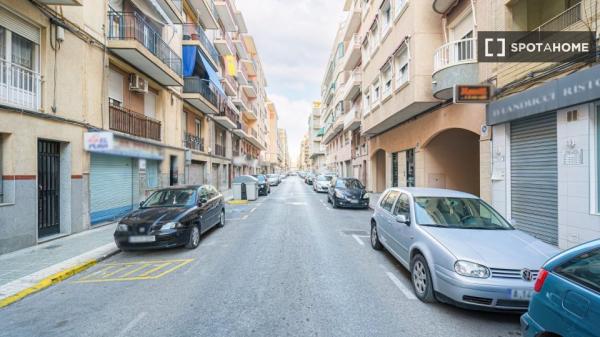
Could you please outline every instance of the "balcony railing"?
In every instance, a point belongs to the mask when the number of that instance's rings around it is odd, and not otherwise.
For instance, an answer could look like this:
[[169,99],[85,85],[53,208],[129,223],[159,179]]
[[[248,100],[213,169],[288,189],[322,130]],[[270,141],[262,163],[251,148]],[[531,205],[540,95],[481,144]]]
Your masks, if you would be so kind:
[[580,2],[552,18],[533,30],[534,31],[560,31],[565,29],[575,23],[581,21],[581,2]]
[[0,101],[9,105],[34,110],[39,110],[41,101],[41,74],[13,63],[0,59]]
[[219,144],[215,144],[215,149],[214,154],[217,156],[225,157],[225,147],[223,145]]
[[434,73],[448,67],[460,64],[477,62],[477,38],[469,38],[467,39],[453,41],[446,44],[437,49],[434,55],[434,65],[433,69]]
[[226,117],[236,124],[239,122],[239,115],[229,106],[227,98],[223,97],[219,104],[219,111],[217,115],[220,116]]
[[220,94],[217,91],[213,84],[208,80],[197,77],[184,77],[184,93],[199,93],[203,97],[216,108],[218,109],[219,105]]
[[258,138],[258,133],[256,129],[251,129],[251,134],[254,138]]
[[215,40],[225,40],[226,43],[229,49],[230,50],[234,53],[234,55],[236,50],[230,35],[228,32],[224,32],[218,29],[217,34],[215,37]]
[[195,24],[191,23],[183,24],[183,35],[184,40],[188,39],[190,40],[199,41],[209,54],[213,61],[219,63],[219,56],[218,52],[204,31],[201,27]]
[[111,102],[109,106],[109,128],[112,130],[118,131],[136,136],[160,141],[161,137],[161,122],[120,106],[118,106]]
[[193,135],[189,133],[185,133],[184,138],[184,147],[194,150],[204,152],[204,140],[201,138],[197,136]]
[[140,43],[149,51],[166,65],[180,76],[182,75],[182,63],[181,59],[169,46],[162,38],[160,33],[155,31],[153,27],[139,14],[135,12],[118,12],[110,10],[108,14],[108,20],[109,24],[108,31],[108,40],[134,40]]

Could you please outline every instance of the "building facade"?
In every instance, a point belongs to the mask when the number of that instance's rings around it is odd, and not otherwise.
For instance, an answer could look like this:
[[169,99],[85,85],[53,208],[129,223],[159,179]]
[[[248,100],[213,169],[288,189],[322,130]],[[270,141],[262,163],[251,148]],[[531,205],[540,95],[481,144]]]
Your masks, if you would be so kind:
[[36,244],[60,236],[82,231],[118,218],[133,209],[151,192],[162,187],[183,184],[211,184],[223,191],[229,189],[234,175],[257,168],[261,152],[267,149],[266,81],[254,43],[245,26],[242,14],[232,1],[116,0],[92,1],[40,1],[35,2],[2,0],[0,4],[0,48],[3,75],[0,85],[0,254]]

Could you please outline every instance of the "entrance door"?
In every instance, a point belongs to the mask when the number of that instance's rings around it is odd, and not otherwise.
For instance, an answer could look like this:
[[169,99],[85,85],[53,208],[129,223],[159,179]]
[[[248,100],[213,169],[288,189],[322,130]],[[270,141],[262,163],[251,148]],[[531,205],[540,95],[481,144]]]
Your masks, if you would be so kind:
[[38,140],[38,237],[42,237],[60,233],[59,213],[60,207],[60,196],[59,192],[60,188],[60,143],[51,141]]

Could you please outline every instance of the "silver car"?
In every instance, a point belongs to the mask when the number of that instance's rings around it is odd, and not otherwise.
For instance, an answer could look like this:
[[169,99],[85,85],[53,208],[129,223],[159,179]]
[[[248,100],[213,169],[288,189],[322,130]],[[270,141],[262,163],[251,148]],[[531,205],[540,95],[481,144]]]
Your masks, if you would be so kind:
[[384,247],[410,272],[413,289],[417,297],[424,302],[433,302],[437,300],[463,307],[487,310],[526,310],[533,291],[533,286],[539,269],[547,259],[558,253],[558,249],[514,228],[496,210],[474,195],[450,190],[418,188],[392,188],[384,192],[375,207],[371,222],[371,246],[378,251]]

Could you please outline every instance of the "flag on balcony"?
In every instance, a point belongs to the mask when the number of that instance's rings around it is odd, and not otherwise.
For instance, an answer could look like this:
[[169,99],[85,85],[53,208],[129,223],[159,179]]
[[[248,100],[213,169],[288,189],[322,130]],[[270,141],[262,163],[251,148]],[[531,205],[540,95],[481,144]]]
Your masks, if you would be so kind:
[[225,61],[226,65],[227,73],[229,76],[236,76],[237,71],[236,66],[237,65],[235,57],[232,55],[226,55],[225,57]]
[[222,94],[224,91],[218,73],[213,68],[197,46],[191,46],[185,45],[183,48],[183,73],[184,77],[197,76],[201,78],[208,79]]

